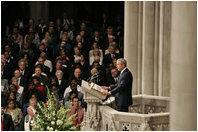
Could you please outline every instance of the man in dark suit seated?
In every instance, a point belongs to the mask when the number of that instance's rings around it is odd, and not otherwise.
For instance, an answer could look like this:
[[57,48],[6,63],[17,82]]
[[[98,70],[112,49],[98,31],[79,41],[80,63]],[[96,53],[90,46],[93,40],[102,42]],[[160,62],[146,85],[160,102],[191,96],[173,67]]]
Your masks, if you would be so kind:
[[23,76],[22,78],[21,75],[19,68],[18,70],[17,68],[14,72],[14,78],[15,76],[18,80],[18,85],[24,87],[24,92],[28,90],[27,81],[27,79]]
[[12,119],[12,117],[10,115],[6,114],[4,114],[4,112],[5,104],[1,104],[1,131],[14,131],[14,125]]
[[43,57],[39,57],[38,60],[38,64],[36,66],[40,65],[39,66],[41,67],[43,73],[45,73],[49,78],[51,76],[50,69],[50,68],[45,65],[44,62],[44,58]]
[[103,62],[104,66],[107,66],[111,63],[113,63],[113,59],[119,59],[120,58],[120,54],[116,53],[115,46],[114,45],[110,45],[109,48],[109,53],[104,56],[104,58]]
[[59,91],[59,95],[61,95],[61,99],[62,98],[65,90],[69,84],[68,85],[68,81],[63,79],[63,72],[61,70],[57,70],[55,74],[56,74],[56,77],[58,82],[56,83],[58,83]]
[[112,70],[111,68],[111,73],[108,73],[107,76],[107,82],[108,86],[112,86],[116,84],[118,80],[118,77],[119,73],[117,68],[115,66]]
[[133,77],[130,71],[126,68],[127,64],[126,60],[122,58],[121,58],[117,60],[117,68],[119,72],[120,70],[120,74],[118,78],[118,82],[113,86],[108,87],[104,86],[101,87],[104,89],[109,91],[104,91],[103,94],[108,95],[115,95],[116,103],[118,107],[118,111],[124,112],[128,112],[128,106],[132,105],[133,104],[132,95],[132,89]]
[[24,59],[20,59],[18,63],[18,69],[20,70],[21,76],[22,78],[26,78],[26,80],[30,80],[29,79],[31,76],[32,72],[27,68],[25,63],[26,63]]

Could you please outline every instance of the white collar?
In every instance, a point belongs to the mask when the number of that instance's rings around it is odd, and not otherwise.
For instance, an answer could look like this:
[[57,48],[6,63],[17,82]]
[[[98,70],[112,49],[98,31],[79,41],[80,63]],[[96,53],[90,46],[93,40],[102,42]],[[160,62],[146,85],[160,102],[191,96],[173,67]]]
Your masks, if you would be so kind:
[[121,71],[120,76],[122,74],[127,67],[126,67]]
[[44,28],[47,26],[44,24],[43,27],[40,23],[39,26],[39,27]]

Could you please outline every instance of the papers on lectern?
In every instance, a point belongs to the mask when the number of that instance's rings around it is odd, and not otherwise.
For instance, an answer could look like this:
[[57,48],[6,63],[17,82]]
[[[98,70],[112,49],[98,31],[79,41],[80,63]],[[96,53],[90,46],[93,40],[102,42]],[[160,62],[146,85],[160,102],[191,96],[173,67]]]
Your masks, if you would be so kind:
[[106,94],[105,96],[102,92],[105,90],[103,89],[98,85],[94,83],[89,83],[83,80],[82,81],[82,87],[85,91],[94,96],[102,100],[103,100],[106,98]]

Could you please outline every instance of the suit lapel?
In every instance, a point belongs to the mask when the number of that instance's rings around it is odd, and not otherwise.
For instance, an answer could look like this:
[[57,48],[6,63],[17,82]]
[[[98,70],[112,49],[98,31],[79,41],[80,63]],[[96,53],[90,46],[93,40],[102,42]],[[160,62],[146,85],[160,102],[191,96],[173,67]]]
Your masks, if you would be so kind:
[[120,79],[126,71],[127,69],[128,71],[127,67],[122,73],[121,75],[121,71],[118,77],[118,81],[119,83]]
[[[5,128],[7,125],[7,115],[5,113],[3,116],[3,129],[6,130]],[[9,127],[9,126],[8,125],[8,127]]]

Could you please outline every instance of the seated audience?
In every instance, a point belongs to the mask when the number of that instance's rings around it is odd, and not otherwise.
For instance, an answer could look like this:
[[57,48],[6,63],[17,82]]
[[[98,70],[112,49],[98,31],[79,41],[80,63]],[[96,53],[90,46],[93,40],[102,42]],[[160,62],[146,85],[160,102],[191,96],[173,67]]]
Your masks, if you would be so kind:
[[[83,96],[81,84],[83,79],[101,85],[106,86],[106,85],[110,86],[116,83],[119,73],[116,68],[117,63],[117,59],[123,56],[123,27],[119,25],[119,22],[112,17],[112,21],[115,21],[115,24],[109,22],[108,16],[104,13],[102,20],[95,23],[91,20],[85,22],[75,18],[79,18],[75,16],[69,20],[66,13],[64,12],[63,19],[57,18],[53,18],[46,22],[43,17],[39,19],[39,24],[35,26],[33,18],[20,18],[15,22],[9,21],[14,25],[9,25],[7,29],[12,29],[11,33],[7,35],[2,43],[1,66],[1,89],[2,103],[7,103],[7,100],[13,100],[17,108],[13,107],[13,101],[9,105],[9,109],[6,109],[12,116],[2,113],[3,121],[2,130],[24,130],[29,131],[33,128],[30,124],[31,119],[35,120],[34,115],[36,110],[35,105],[37,101],[46,103],[47,86],[49,88],[50,92],[59,98],[59,102],[63,102],[67,109],[70,105],[72,110],[71,114],[78,113],[75,123],[76,125],[82,122],[83,114],[83,110],[81,106],[86,107],[83,101]],[[17,117],[13,111],[17,111],[19,107],[22,109],[24,114]],[[14,118],[14,126],[11,120]]]

